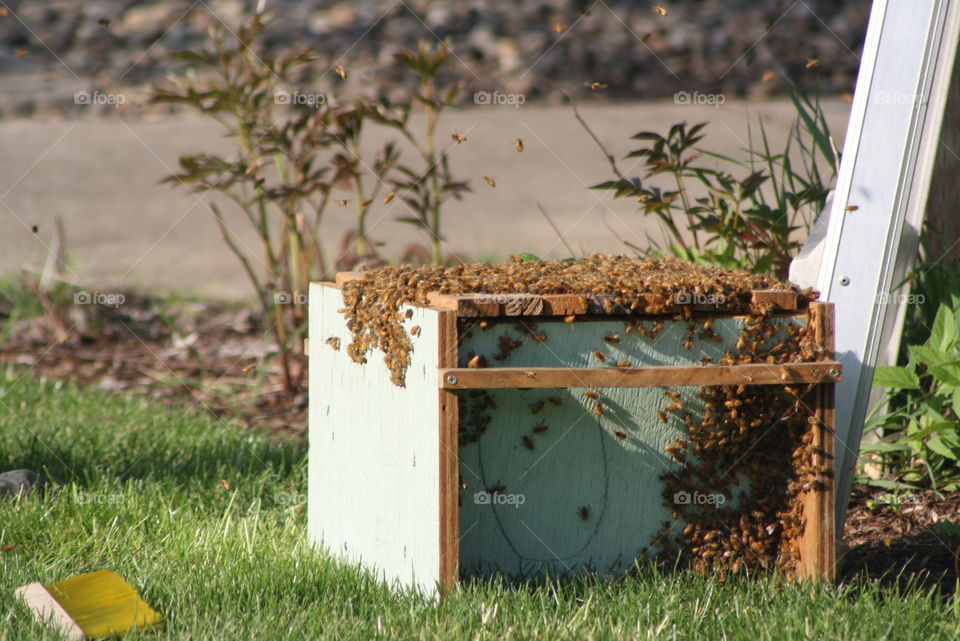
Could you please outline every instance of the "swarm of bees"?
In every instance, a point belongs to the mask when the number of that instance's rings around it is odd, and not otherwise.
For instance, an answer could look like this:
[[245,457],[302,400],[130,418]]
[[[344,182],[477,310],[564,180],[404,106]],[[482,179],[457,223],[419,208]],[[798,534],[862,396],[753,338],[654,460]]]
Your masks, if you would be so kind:
[[[751,308],[751,291],[757,289],[798,290],[767,276],[704,267],[672,258],[642,260],[597,254],[580,261],[526,261],[499,265],[465,264],[451,267],[431,266],[388,266],[366,271],[366,279],[347,281],[342,288],[347,326],[353,337],[346,350],[354,361],[363,363],[372,350],[381,351],[394,383],[403,386],[412,347],[409,332],[404,329],[400,307],[405,304],[427,306],[429,293],[454,294],[484,293],[489,294],[573,294],[600,301],[598,313],[659,315],[676,306],[676,300],[692,295],[724,302],[716,308],[716,313],[749,313]],[[625,334],[634,331],[654,341],[664,326],[663,320],[655,319],[628,324]],[[798,293],[798,304],[803,305],[816,295],[806,290]],[[701,333],[709,337],[712,330],[705,325]],[[576,315],[562,319],[574,323]]]
[[[798,561],[798,542],[804,531],[800,493],[811,488],[826,470],[816,469],[811,426],[818,420],[811,410],[813,385],[753,386],[746,384],[698,388],[699,409],[688,410],[679,392],[665,390],[668,402],[658,416],[663,423],[679,418],[686,426],[686,435],[665,448],[668,454],[680,467],[662,474],[664,505],[672,510],[673,523],[666,522],[650,546],[662,546],[664,563],[682,562],[698,573],[717,572],[722,579],[731,573],[765,571],[775,568],[792,571]],[[808,362],[825,357],[807,327],[787,324],[773,317],[771,307],[757,305],[746,318],[736,352],[730,351],[721,359],[722,364]],[[700,491],[724,496],[723,505],[676,501],[675,497]],[[677,520],[687,524],[679,535],[672,532]],[[786,335],[781,343],[772,339]]]
[[[701,359],[702,364],[734,365],[755,363],[782,364],[822,360],[826,356],[805,324],[775,313],[770,302],[751,303],[750,292],[755,289],[785,289],[789,287],[762,276],[699,267],[672,259],[643,261],[597,255],[583,262],[517,262],[506,265],[462,265],[455,267],[387,267],[368,271],[366,280],[348,281],[343,287],[347,324],[353,338],[346,351],[359,363],[375,348],[383,352],[394,383],[401,385],[409,361],[412,329],[404,329],[403,304],[426,305],[428,293],[459,294],[572,294],[609,299],[623,318],[623,329],[598,335],[598,351],[586,350],[592,365],[630,366],[611,354],[636,336],[655,341],[670,319],[680,324],[680,343],[722,340],[714,327],[714,315],[743,314],[743,326],[725,353]],[[795,384],[784,378],[781,385],[729,385],[697,388],[684,392],[668,389],[653,422],[682,429],[683,435],[664,449],[675,465],[661,477],[663,498],[673,518],[649,544],[666,564],[679,562],[700,573],[717,572],[721,578],[735,573],[794,568],[799,559],[798,543],[805,529],[800,495],[814,486],[825,471],[814,466],[812,385]],[[493,361],[506,359],[525,341],[531,349],[545,334],[530,320],[463,319],[460,332],[493,330],[499,352],[486,355]],[[491,390],[465,390],[458,393],[461,446],[476,442],[490,426],[498,404]],[[531,421],[523,433],[514,437],[513,446],[534,456],[547,449],[546,441],[560,429],[552,422],[551,407],[563,404],[561,397],[546,395],[526,401]],[[684,292],[725,301],[710,315],[676,312],[673,303]],[[597,389],[585,389],[570,398],[581,400],[585,409],[606,422],[615,412]],[[676,494],[715,493],[725,499],[721,505],[676,501]],[[486,358],[472,353],[461,354],[462,365],[484,367]],[[631,433],[615,424],[609,433],[615,440],[629,445]],[[797,292],[801,309],[817,296],[810,291]],[[589,506],[577,510],[584,522],[592,519]],[[643,305],[631,308],[632,302],[643,298]]]

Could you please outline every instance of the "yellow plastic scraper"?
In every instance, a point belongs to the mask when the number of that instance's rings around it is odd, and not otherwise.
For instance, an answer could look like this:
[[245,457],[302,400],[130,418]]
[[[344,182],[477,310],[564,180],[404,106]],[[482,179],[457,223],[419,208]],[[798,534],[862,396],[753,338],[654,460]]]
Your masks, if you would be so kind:
[[125,634],[131,628],[146,629],[160,624],[161,616],[148,605],[128,582],[111,570],[100,570],[45,586],[39,583],[33,583],[16,588],[16,594],[30,607],[37,619],[60,628],[66,638],[73,640],[93,639]]

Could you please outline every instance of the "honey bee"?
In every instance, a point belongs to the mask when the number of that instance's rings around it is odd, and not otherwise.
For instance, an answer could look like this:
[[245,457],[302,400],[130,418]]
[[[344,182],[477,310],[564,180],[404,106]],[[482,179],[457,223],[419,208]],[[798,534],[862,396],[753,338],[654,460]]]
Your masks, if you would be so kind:
[[388,192],[384,197],[383,202],[384,204],[388,204],[395,197],[395,193],[393,192]]
[[562,400],[558,397],[549,397],[549,402],[554,405],[558,406],[562,405]]
[[653,8],[653,12],[661,16],[667,16],[669,15],[669,11],[665,8],[661,6],[654,6]]
[[506,487],[502,484],[498,484],[490,489],[488,491],[489,494],[501,494],[506,491]]
[[451,137],[457,144],[459,144],[466,141],[467,139],[466,137],[458,133],[454,133]]
[[5,17],[9,17],[10,13],[9,9],[5,8],[0,8],[0,16]]
[[341,342],[339,337],[331,337],[324,341],[328,345],[335,351],[339,351]]
[[624,431],[619,430],[614,432],[615,436],[619,439],[624,441],[627,437],[627,433]]
[[604,89],[608,87],[608,85],[603,83],[594,81],[595,82],[590,82],[584,83],[584,86],[589,87],[593,91]]
[[772,80],[776,77],[776,73],[771,70],[767,70],[769,71],[764,72],[761,78],[762,82],[766,83]]
[[531,336],[534,340],[538,342],[542,342],[546,341],[547,337],[547,333],[540,333],[538,334],[532,334]]
[[530,405],[530,409],[532,414],[538,414],[544,407],[546,401],[540,400]]
[[340,207],[345,207],[350,203],[350,199],[338,199],[336,204]]
[[860,208],[856,205],[848,205],[844,207],[844,211],[848,211],[851,212],[856,211]]
[[492,187],[496,187],[496,182],[494,178],[488,176],[484,176],[484,179],[489,186]]
[[710,356],[703,356],[701,359],[701,364],[703,365],[707,365],[713,362],[713,358]]
[[517,138],[515,141],[515,147],[517,152],[523,152],[524,150],[524,144],[522,140],[523,139]]
[[530,450],[533,450],[535,446],[533,440],[529,436],[525,435],[522,438],[522,442],[525,447]]
[[666,423],[668,422],[668,416],[663,411],[659,411],[661,412],[658,412],[658,417],[661,422]]
[[579,517],[584,521],[586,521],[590,518],[591,512],[590,508],[587,506],[583,506],[579,508],[578,513]]
[[605,362],[606,359],[604,355],[599,351],[595,351],[594,350],[593,355],[597,361],[601,362]]
[[410,330],[410,334],[414,336],[420,336],[421,332],[421,327],[419,326],[413,326]]
[[490,325],[489,321],[483,320],[481,320],[478,324],[482,330],[487,330],[490,326]]
[[367,198],[361,202],[361,206],[365,207],[369,205],[373,202],[374,198]]
[[595,415],[600,416],[604,414],[604,408],[601,402],[600,401],[596,401],[594,411]]
[[27,55],[29,50],[25,47],[21,47],[15,50],[15,57],[17,58],[21,58]]
[[820,65],[820,60],[818,59],[811,59],[805,64],[805,68],[808,69],[814,69],[819,67]]
[[241,370],[241,374],[248,374],[252,372],[257,368],[256,364],[251,364],[246,366]]
[[522,344],[522,340],[514,340],[506,335],[501,335],[499,339],[499,353],[494,358],[499,361],[505,360],[512,352]]
[[467,368],[480,368],[485,366],[486,362],[485,358],[481,355],[477,354],[470,358],[467,364]]
[[564,318],[564,322],[568,323],[572,323],[576,320],[576,316],[574,315],[569,315]]
[[605,342],[612,344],[618,344],[622,341],[619,336],[615,334],[611,334],[604,337]]
[[540,434],[547,431],[549,428],[549,426],[541,423],[535,426],[534,427],[532,431],[536,434]]
[[413,317],[414,313],[412,309],[407,309],[404,315],[407,319],[411,319]]
[[335,65],[335,69],[337,74],[343,79],[347,78],[348,74],[347,70],[342,66],[338,64],[339,65]]
[[627,322],[624,331],[625,334],[629,334],[633,332],[634,327],[633,323]]
[[584,392],[584,396],[590,399],[596,399],[598,398],[598,394],[596,391],[592,390],[588,390]]
[[616,367],[621,368],[630,368],[632,365],[630,361],[624,361],[626,360],[622,361],[618,361],[616,364]]

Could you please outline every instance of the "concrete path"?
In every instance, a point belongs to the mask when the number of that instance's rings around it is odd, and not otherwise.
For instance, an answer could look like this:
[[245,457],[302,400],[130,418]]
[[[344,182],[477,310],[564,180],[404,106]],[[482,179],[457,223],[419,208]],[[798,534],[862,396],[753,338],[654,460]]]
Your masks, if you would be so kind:
[[[157,181],[176,168],[179,154],[230,150],[230,143],[213,124],[192,115],[154,120],[87,119],[70,121],[0,120],[0,273],[42,264],[57,216],[63,217],[71,262],[69,277],[88,288],[106,291],[124,284],[184,290],[201,295],[231,298],[249,296],[248,285],[235,259],[222,243],[210,211],[202,200]],[[646,233],[662,238],[652,220],[641,218],[632,200],[613,201],[608,193],[590,191],[586,187],[611,177],[606,161],[567,107],[526,105],[519,106],[478,106],[449,113],[441,127],[445,144],[454,131],[468,138],[450,151],[454,173],[471,181],[474,193],[448,207],[444,222],[447,248],[471,259],[500,259],[523,250],[552,258],[570,254],[536,206],[542,204],[575,252],[629,252],[623,241],[646,246]],[[735,156],[747,144],[749,124],[762,117],[776,149],[795,117],[791,103],[785,100],[759,103],[728,101],[720,107],[666,103],[600,104],[581,106],[582,113],[603,141],[619,158],[637,145],[627,138],[640,130],[666,131],[673,122],[710,122],[702,147]],[[396,256],[405,243],[422,239],[416,230],[393,219],[407,213],[398,198],[388,206],[378,203],[371,217],[371,235],[387,244],[387,254]],[[344,232],[354,226],[348,209],[328,209],[327,248],[334,253]],[[840,148],[849,106],[838,98],[824,106]],[[225,206],[231,228],[256,255],[257,242],[241,215]],[[523,138],[525,152],[516,153],[514,139]],[[496,188],[486,185],[483,176],[495,177]],[[621,161],[626,172],[633,161]]]

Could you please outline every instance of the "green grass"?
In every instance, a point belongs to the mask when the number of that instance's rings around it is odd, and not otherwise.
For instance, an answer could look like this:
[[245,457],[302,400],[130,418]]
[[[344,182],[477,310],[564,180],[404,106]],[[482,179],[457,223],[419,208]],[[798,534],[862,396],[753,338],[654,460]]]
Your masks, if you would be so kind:
[[0,640],[56,639],[52,632],[37,624],[13,597],[14,587],[32,581],[51,582],[99,568],[112,568],[131,581],[166,618],[166,630],[138,635],[150,639],[349,639],[392,638],[495,639],[515,638],[584,639],[845,639],[955,639],[960,635],[957,604],[917,590],[895,593],[865,582],[839,587],[790,585],[774,580],[720,582],[684,574],[667,576],[647,568],[622,581],[587,580],[519,587],[495,581],[470,583],[439,606],[414,594],[397,595],[354,568],[339,565],[310,548],[305,541],[305,447],[296,443],[275,443],[208,416],[161,407],[133,397],[77,390],[65,384],[0,381],[0,468],[43,468],[54,484],[46,493],[0,502],[0,545],[19,544],[15,550],[0,553]]

